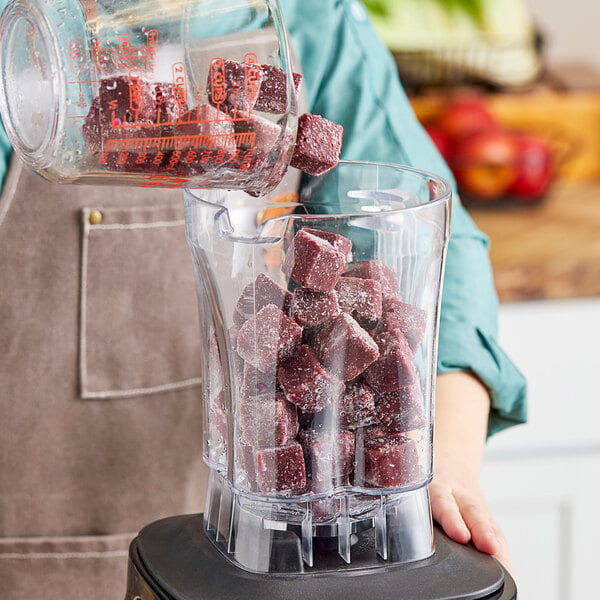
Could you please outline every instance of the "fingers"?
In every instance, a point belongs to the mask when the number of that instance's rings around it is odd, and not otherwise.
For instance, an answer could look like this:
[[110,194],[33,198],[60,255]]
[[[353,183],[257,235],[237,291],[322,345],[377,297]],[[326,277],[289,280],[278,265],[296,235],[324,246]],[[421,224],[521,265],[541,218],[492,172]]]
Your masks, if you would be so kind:
[[483,498],[479,498],[462,493],[459,493],[454,496],[463,519],[470,532],[473,543],[477,549],[488,554],[495,555],[501,550],[501,545],[496,532],[497,527]]
[[448,536],[455,541],[461,543],[466,543],[471,540],[476,548],[480,551],[494,556],[512,574],[512,566],[509,555],[507,541],[495,521],[479,488],[474,489],[461,489],[455,490],[449,485],[439,482],[434,479],[430,486],[430,497],[433,518],[438,522]]
[[448,536],[452,539],[460,543],[467,543],[471,538],[471,533],[462,516],[455,498],[450,487],[439,485],[434,481],[430,486],[430,498],[433,518],[438,522]]

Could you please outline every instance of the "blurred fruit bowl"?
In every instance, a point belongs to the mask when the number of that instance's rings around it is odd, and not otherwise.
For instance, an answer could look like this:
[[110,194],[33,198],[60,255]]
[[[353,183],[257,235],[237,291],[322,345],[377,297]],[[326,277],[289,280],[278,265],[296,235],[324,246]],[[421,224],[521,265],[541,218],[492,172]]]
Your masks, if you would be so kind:
[[527,205],[537,204],[545,198],[560,168],[572,151],[572,145],[555,126],[541,127],[517,127],[504,125],[490,112],[483,97],[470,95],[451,99],[434,119],[423,125],[451,169],[456,179],[462,201],[469,206]]

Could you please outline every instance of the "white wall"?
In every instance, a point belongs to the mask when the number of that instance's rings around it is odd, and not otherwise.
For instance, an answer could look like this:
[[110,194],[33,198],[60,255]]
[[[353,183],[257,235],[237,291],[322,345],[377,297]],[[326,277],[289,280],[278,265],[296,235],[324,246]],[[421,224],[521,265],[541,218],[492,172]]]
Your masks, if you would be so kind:
[[590,61],[600,72],[600,37],[597,32],[600,22],[600,2],[596,0],[524,0],[544,34],[546,41],[547,56],[551,62],[581,60]]
[[481,482],[494,514],[506,534],[515,568],[520,597],[524,600],[582,600],[598,597],[596,541],[600,538],[600,522],[597,516],[600,497],[600,298],[564,301],[549,301],[502,304],[500,311],[500,342],[527,378],[529,385],[529,423],[502,432],[489,441]]

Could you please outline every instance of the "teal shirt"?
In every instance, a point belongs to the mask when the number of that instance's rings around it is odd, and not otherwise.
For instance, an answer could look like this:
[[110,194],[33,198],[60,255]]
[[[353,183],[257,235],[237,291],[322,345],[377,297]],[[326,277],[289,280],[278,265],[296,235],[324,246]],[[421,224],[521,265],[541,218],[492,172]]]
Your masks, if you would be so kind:
[[[342,157],[347,159],[381,161],[409,165],[436,173],[454,182],[450,171],[418,122],[399,81],[393,59],[375,33],[364,7],[356,0],[280,0],[286,25],[301,63],[310,110],[344,126]],[[526,384],[522,375],[498,344],[498,306],[488,253],[488,240],[476,227],[463,207],[455,200],[452,215],[451,235],[447,257],[439,332],[438,373],[466,370],[475,373],[489,390],[492,402],[488,431],[489,435],[526,419]],[[4,129],[0,128],[0,180],[5,180],[11,149]],[[0,0],[1,7],[7,0]]]

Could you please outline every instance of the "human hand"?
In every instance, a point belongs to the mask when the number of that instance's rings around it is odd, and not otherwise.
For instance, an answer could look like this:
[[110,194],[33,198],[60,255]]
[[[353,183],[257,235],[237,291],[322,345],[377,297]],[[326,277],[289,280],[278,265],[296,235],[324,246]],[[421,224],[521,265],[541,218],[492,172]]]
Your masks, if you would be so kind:
[[509,554],[507,542],[501,530],[493,518],[483,493],[478,483],[477,478],[467,473],[458,473],[450,467],[440,467],[435,470],[434,477],[429,487],[432,513],[434,519],[442,528],[448,537],[459,543],[465,544],[471,541],[478,550],[491,555],[499,561],[509,572],[514,573]]
[[437,377],[434,476],[429,488],[433,518],[437,521],[450,538],[460,543],[472,542],[477,549],[493,556],[500,561],[507,570],[512,573],[512,566],[505,537],[493,518],[479,483],[479,478],[485,444],[490,402],[487,390],[475,376],[466,372],[454,372]]

